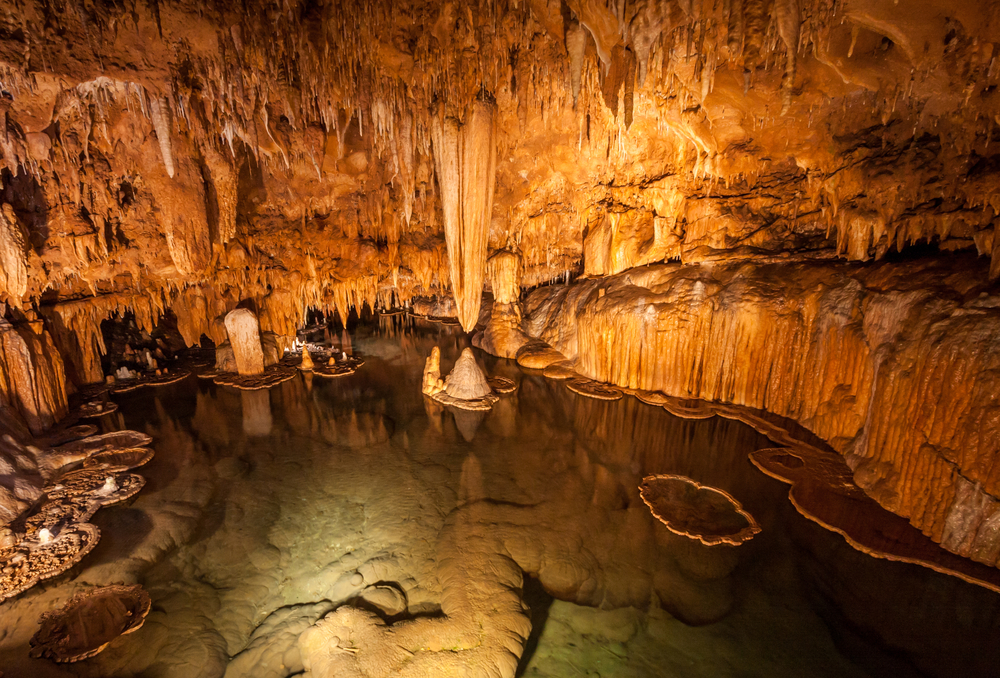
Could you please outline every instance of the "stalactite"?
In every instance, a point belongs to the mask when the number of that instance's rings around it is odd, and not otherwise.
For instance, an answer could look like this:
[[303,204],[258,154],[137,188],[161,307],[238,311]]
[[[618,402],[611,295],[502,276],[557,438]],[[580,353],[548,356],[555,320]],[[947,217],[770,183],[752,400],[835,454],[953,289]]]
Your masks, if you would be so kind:
[[574,107],[577,107],[582,84],[582,74],[586,47],[587,31],[577,22],[572,22],[566,33],[565,41],[570,63],[571,87],[573,98]]
[[166,172],[170,178],[174,177],[175,169],[170,137],[169,105],[163,97],[154,96],[150,98],[150,115],[156,134]]
[[211,183],[214,189],[218,211],[218,219],[216,241],[220,244],[225,244],[235,237],[236,233],[237,200],[238,192],[238,178],[235,170],[228,160],[209,143],[201,144],[201,150]]
[[439,115],[432,129],[435,159],[444,215],[444,224],[452,286],[463,330],[470,331],[477,323],[483,285],[496,172],[496,144],[494,136],[494,104],[477,99],[468,108],[463,126],[457,120]]
[[774,10],[779,34],[787,50],[786,65],[782,78],[781,86],[782,100],[782,115],[786,114],[790,106],[796,70],[796,61],[800,35],[801,17],[799,6],[799,0],[775,0]]

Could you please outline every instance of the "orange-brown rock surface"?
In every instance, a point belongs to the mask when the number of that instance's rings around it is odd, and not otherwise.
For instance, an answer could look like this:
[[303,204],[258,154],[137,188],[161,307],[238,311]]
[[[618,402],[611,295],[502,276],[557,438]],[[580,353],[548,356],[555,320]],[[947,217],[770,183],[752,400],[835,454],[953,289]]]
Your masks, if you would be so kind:
[[[41,324],[42,363],[64,363],[69,388],[104,380],[102,320],[129,315],[147,333],[169,314],[187,345],[226,340],[224,315],[249,302],[279,347],[288,346],[310,307],[346,316],[362,307],[400,308],[418,297],[454,297],[455,314],[467,331],[479,323],[483,288],[495,295],[479,345],[538,369],[571,357],[587,377],[748,404],[797,419],[846,455],[862,488],[954,551],[994,564],[1000,556],[995,398],[992,357],[994,303],[989,281],[1000,277],[1000,156],[995,139],[1000,123],[1000,2],[976,0],[677,0],[625,2],[582,0],[271,3],[58,3],[24,0],[0,16],[0,299],[8,319]],[[578,342],[569,308],[546,331],[534,317],[526,325],[562,353],[525,342],[516,292],[582,275],[593,279],[569,293],[590,300],[572,313],[593,321]],[[665,261],[701,264],[664,282],[687,300],[647,303],[658,291],[604,301],[601,293],[651,274],[638,267]],[[38,386],[6,386],[5,402],[44,429],[64,410],[57,386],[36,405]],[[669,353],[639,347],[634,339],[649,323],[674,323],[652,342]],[[932,258],[916,270],[902,259],[919,252]],[[848,268],[837,261],[886,263]],[[762,266],[760,258],[799,262]]]
[[541,287],[528,298],[528,331],[577,361],[576,370],[594,379],[675,396],[731,403],[769,411],[795,420],[842,452],[853,469],[856,482],[885,507],[903,516],[949,550],[992,565],[1000,565],[1000,537],[994,527],[1000,518],[1000,451],[994,431],[1000,421],[1000,313],[1000,297],[983,281],[973,260],[960,270],[939,259],[860,266],[846,263],[744,261],[698,265],[663,264],[565,286]]

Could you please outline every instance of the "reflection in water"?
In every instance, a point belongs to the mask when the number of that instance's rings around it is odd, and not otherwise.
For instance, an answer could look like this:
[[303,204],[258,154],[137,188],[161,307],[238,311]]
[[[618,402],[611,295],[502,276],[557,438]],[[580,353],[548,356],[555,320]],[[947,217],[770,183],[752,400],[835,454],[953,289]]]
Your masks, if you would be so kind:
[[[354,376],[309,383],[305,374],[268,391],[245,393],[194,380],[119,399],[122,424],[153,434],[157,455],[143,470],[149,482],[131,507],[98,513],[103,541],[78,577],[4,604],[10,632],[0,642],[0,666],[14,676],[288,676],[304,670],[303,659],[345,674],[375,650],[388,648],[393,661],[441,675],[454,663],[512,667],[522,643],[531,649],[518,668],[525,676],[823,676],[990,675],[1000,652],[991,637],[1000,621],[1000,596],[919,568],[869,559],[798,515],[787,501],[787,487],[754,470],[747,453],[774,445],[739,422],[722,419],[682,420],[628,396],[614,403],[574,395],[562,383],[523,373],[508,362],[478,355],[488,372],[519,380],[520,388],[486,413],[452,411],[419,394],[422,364],[434,344],[442,347],[442,373],[449,370],[466,342],[442,326],[413,327],[401,317],[374,334],[355,333],[353,347],[367,362]],[[39,610],[57,607],[84,584],[142,583],[154,601],[146,626],[84,665],[61,667],[25,658]],[[637,492],[644,475],[678,474],[729,493],[759,521],[763,532],[742,546],[707,546],[670,532],[653,517]],[[526,573],[534,586],[531,636],[520,589]],[[352,638],[361,652],[329,652],[331,637]],[[143,529],[133,531],[121,515],[143,515]],[[300,634],[331,612],[328,620],[302,638]]]
[[257,390],[253,391],[241,390],[243,421],[243,431],[250,437],[266,437],[271,433],[273,425],[270,400],[270,394],[268,390]]

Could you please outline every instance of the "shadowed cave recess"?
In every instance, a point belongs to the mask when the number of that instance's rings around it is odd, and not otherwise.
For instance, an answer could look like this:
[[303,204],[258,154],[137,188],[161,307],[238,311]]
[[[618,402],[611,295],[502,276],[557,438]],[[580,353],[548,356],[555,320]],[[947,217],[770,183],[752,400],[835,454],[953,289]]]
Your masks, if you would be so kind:
[[0,7],[0,677],[279,677],[1000,676],[1000,135],[1000,0],[246,0],[240,3],[161,0],[18,0]]

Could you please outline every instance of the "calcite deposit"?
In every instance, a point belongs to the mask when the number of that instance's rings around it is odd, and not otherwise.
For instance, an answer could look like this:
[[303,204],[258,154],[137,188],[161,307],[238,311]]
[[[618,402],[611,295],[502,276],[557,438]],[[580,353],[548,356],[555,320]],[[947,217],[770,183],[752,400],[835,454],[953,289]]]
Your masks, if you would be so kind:
[[[46,435],[70,412],[70,399],[121,373],[116,392],[184,375],[160,370],[147,348],[145,377],[115,356],[110,328],[127,324],[148,338],[168,325],[184,346],[215,348],[221,383],[260,389],[299,375],[293,365],[276,365],[312,312],[347,320],[381,309],[456,319],[476,347],[570,382],[576,392],[617,398],[620,387],[662,393],[677,414],[704,415],[703,401],[749,407],[792,419],[843,456],[861,490],[952,553],[994,567],[1000,565],[1000,190],[1000,3],[995,0],[525,0],[348,0],[343,2],[63,3],[23,0],[0,12],[0,414],[19,442]],[[0,470],[3,500],[15,514],[37,498],[37,486],[13,462]],[[310,374],[343,377],[358,366],[341,359]],[[443,393],[439,373],[424,386]]]
[[139,586],[116,585],[99,588],[76,595],[60,610],[44,615],[40,622],[41,627],[31,639],[32,656],[48,658],[58,663],[75,662],[94,656],[100,652],[118,637],[134,632],[142,626],[150,610],[151,602],[149,595]]
[[[471,349],[465,347],[451,371],[443,381],[440,377],[440,350],[435,346],[431,354],[426,360],[422,380],[422,392],[442,404],[468,411],[489,411],[499,398],[493,391],[486,376],[477,362]],[[508,379],[500,384],[506,393],[514,392],[514,384]]]

